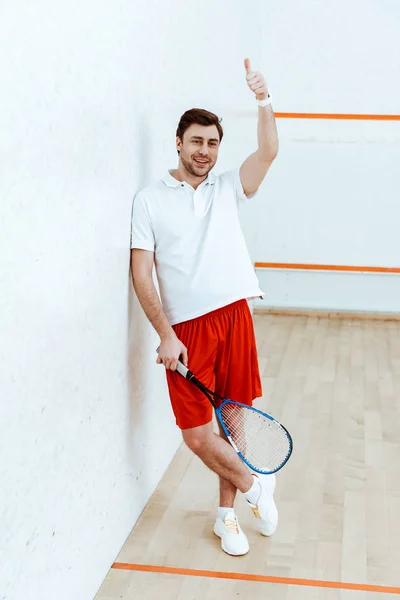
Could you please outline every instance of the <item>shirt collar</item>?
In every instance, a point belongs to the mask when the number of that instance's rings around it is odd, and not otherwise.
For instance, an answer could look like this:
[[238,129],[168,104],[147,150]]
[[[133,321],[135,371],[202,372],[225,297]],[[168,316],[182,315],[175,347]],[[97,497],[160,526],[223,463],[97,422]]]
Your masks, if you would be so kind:
[[[168,170],[168,173],[163,177],[163,181],[168,187],[175,188],[179,186],[183,183],[174,178],[171,174],[172,170]],[[216,180],[216,176],[213,172],[209,172],[207,179],[202,183],[209,184],[214,185]]]

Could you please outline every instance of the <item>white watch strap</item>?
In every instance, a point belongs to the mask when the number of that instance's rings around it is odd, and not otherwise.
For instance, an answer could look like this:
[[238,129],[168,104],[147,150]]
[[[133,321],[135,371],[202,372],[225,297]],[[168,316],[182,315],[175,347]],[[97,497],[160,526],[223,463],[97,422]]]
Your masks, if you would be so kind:
[[271,104],[272,102],[272,96],[269,94],[268,98],[267,98],[263,100],[259,100],[257,101],[258,105],[264,107]]

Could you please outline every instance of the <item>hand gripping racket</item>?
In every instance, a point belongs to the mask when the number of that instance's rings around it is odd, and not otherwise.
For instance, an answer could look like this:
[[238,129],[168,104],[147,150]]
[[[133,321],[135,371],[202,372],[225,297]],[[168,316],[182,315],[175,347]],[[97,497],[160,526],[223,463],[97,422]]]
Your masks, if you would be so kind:
[[[197,387],[206,396],[213,406],[217,417],[229,441],[239,456],[253,471],[263,474],[272,474],[281,469],[287,462],[292,454],[293,446],[292,438],[284,426],[269,415],[253,407],[223,398],[210,390],[194,376],[192,372],[178,360],[177,369],[178,373]],[[218,408],[216,399],[223,401]]]

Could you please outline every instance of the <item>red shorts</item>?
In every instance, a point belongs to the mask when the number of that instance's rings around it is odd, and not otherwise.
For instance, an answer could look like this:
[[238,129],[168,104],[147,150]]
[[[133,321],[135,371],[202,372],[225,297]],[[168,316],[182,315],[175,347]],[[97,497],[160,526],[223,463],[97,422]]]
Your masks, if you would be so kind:
[[[196,318],[173,326],[175,333],[188,350],[188,366],[195,376],[210,389],[224,398],[251,405],[254,399],[262,395],[262,388],[259,370],[256,343],[252,316],[246,299],[244,299]],[[183,430],[203,425],[212,420],[213,410],[211,403],[196,386],[183,378],[179,373],[166,369],[167,380],[172,407],[178,427]]]

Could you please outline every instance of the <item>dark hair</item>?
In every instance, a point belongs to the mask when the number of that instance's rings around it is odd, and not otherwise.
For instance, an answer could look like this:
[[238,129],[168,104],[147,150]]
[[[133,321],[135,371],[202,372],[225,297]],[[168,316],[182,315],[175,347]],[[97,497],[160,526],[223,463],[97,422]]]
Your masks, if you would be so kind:
[[197,124],[205,126],[209,126],[216,125],[219,134],[220,142],[222,141],[223,135],[223,130],[220,123],[222,120],[215,114],[206,110],[194,108],[185,112],[180,119],[176,132],[176,136],[183,142],[183,136],[186,130],[193,124]]

